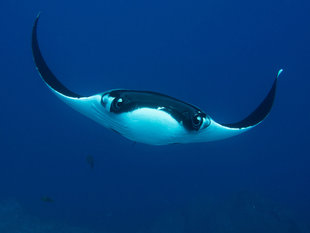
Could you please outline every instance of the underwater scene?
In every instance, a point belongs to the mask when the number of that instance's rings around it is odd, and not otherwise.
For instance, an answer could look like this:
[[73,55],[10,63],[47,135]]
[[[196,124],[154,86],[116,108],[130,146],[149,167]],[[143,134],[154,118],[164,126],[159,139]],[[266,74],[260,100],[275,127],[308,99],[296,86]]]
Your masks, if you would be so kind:
[[263,0],[259,1],[197,0],[144,0],[34,1],[9,0],[0,2],[0,75],[1,79],[0,92],[0,233],[310,233],[310,81],[308,71],[310,64],[310,2],[305,0]]

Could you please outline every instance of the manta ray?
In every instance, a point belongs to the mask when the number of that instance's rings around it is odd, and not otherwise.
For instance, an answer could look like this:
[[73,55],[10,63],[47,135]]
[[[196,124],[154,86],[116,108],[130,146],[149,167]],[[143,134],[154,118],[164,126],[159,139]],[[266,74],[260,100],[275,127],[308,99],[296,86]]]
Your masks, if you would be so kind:
[[84,96],[76,93],[70,90],[59,81],[46,63],[40,50],[37,37],[37,27],[40,14],[38,15],[33,25],[32,34],[32,51],[35,64],[38,71],[42,79],[55,95],[71,107],[105,127],[114,131],[120,134],[126,138],[135,142],[153,145],[164,145],[180,143],[193,143],[213,141],[228,138],[245,132],[260,124],[270,112],[275,98],[276,89],[278,77],[282,71],[281,69],[275,79],[272,86],[267,95],[256,109],[241,121],[235,123],[225,124],[221,124],[217,122],[201,109],[195,106],[173,97],[167,95],[149,91],[120,89],[113,89],[89,96]]

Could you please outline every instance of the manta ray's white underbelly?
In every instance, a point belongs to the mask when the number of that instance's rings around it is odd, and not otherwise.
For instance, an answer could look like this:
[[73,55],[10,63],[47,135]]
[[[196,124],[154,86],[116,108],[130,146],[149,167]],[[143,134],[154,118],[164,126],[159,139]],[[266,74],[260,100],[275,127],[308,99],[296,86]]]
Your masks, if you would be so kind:
[[169,114],[160,108],[156,109],[150,108],[141,108],[128,112],[117,114],[104,111],[100,101],[101,99],[101,95],[95,95],[84,99],[82,98],[78,100],[66,97],[57,92],[53,91],[57,96],[73,108],[102,125],[115,131],[127,138],[133,141],[147,144],[160,145],[175,143],[177,138],[185,134],[184,128]]
[[177,121],[169,114],[160,108],[156,109],[150,108],[140,108],[133,111],[128,112],[119,114],[116,116],[114,116],[117,120],[121,128],[113,128],[127,138],[134,141],[148,144],[159,145],[174,143],[176,139],[181,135],[184,135],[185,131],[178,121]]
[[236,135],[248,130],[250,127],[243,129],[230,129],[215,122],[211,118],[211,122],[207,129],[202,131],[187,131],[182,124],[175,119],[162,108],[141,108],[128,112],[117,114],[106,111],[101,104],[101,94],[96,95],[86,98],[75,99],[66,97],[57,92],[53,91],[57,96],[73,108],[102,125],[115,131],[127,138],[133,141],[153,145],[165,145],[175,143],[184,143],[208,141],[212,141],[222,139]]

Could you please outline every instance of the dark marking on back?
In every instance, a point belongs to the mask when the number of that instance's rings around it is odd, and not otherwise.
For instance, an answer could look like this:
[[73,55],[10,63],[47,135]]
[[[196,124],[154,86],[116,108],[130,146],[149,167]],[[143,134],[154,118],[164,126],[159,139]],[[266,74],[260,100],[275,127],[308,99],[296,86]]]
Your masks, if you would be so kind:
[[182,124],[188,130],[199,130],[201,125],[197,125],[193,124],[193,120],[195,116],[199,115],[203,118],[208,117],[203,111],[196,107],[192,105],[172,97],[159,93],[147,91],[125,90],[116,90],[110,92],[109,95],[115,98],[111,105],[110,111],[116,113],[116,114],[133,111],[133,110],[145,107],[157,109],[158,108],[168,113],[175,119]]

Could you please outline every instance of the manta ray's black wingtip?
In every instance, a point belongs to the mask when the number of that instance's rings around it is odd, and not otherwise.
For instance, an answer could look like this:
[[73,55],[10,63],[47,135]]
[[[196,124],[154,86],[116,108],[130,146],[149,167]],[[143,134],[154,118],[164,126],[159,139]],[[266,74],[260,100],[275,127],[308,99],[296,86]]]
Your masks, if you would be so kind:
[[41,14],[41,11],[39,11],[36,17],[36,20],[37,22]]
[[231,128],[240,128],[238,129],[254,126],[258,124],[264,120],[268,115],[270,112],[272,108],[275,97],[277,84],[278,78],[283,71],[281,68],[278,72],[276,77],[270,90],[265,98],[257,108],[248,116],[244,119],[238,122],[230,124],[221,124],[224,126]]
[[49,68],[46,63],[41,53],[38,42],[37,35],[37,28],[39,17],[40,19],[41,12],[39,12],[34,22],[32,30],[32,50],[34,61],[36,65],[36,67],[42,78],[46,84],[57,92],[69,97],[78,98],[83,97],[71,91],[62,84],[56,77]]

